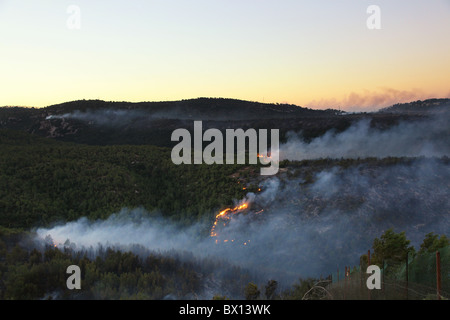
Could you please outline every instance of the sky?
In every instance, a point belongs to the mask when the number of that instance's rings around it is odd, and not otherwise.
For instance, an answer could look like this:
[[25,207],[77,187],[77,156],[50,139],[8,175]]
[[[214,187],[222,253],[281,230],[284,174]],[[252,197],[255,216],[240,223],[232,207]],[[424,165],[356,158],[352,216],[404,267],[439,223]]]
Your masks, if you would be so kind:
[[[450,97],[450,0],[276,0],[117,0],[103,1],[81,0],[0,0],[0,106],[18,106],[43,107],[68,101],[84,99],[100,99],[108,101],[169,101],[202,97],[220,97],[272,103],[286,103],[313,108],[340,108],[344,110],[373,110],[400,102]],[[380,11],[367,11],[370,5],[376,5]]]

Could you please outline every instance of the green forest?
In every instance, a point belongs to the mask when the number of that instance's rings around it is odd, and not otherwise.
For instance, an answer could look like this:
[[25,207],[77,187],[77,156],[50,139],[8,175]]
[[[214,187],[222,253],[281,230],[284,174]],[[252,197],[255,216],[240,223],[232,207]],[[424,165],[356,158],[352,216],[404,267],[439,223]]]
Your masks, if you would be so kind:
[[[93,220],[104,219],[124,208],[144,208],[150,215],[161,216],[181,226],[187,226],[200,222],[211,227],[217,212],[233,204],[233,200],[243,198],[249,191],[258,189],[258,185],[252,185],[258,175],[257,166],[239,165],[204,165],[177,166],[172,163],[169,148],[144,145],[95,146],[56,141],[17,131],[2,129],[0,136],[0,299],[162,299],[179,298],[196,299],[209,281],[215,289],[214,299],[242,298],[247,299],[301,299],[321,279],[301,278],[289,288],[278,286],[277,279],[261,280],[252,271],[239,268],[224,261],[182,256],[189,253],[164,253],[147,251],[142,255],[104,247],[95,257],[86,251],[73,251],[69,244],[60,249],[48,244],[41,248],[32,241],[34,228],[50,226],[56,222],[74,221],[82,217]],[[404,233],[397,234],[389,229],[381,238],[374,240],[372,262],[382,265],[387,260],[391,263],[408,252],[412,258],[450,246],[445,235],[428,234],[418,250],[411,247]],[[286,177],[303,176],[302,185],[314,183],[315,173],[326,167],[377,166],[390,166],[399,163],[408,164],[412,159],[393,158],[369,159],[323,159],[294,162],[282,161],[279,166],[290,169]],[[79,265],[82,272],[82,291],[66,290],[66,268],[70,265]],[[442,158],[441,162],[448,164],[448,158]],[[362,266],[367,259],[362,255]],[[210,229],[204,229],[206,236]]]
[[240,165],[205,165],[177,166],[172,163],[170,156],[171,149],[149,146],[90,146],[59,142],[37,137],[20,132],[5,130],[0,130],[0,212],[0,225],[9,228],[29,229],[33,227],[44,226],[59,221],[72,221],[84,216],[90,219],[103,219],[125,207],[131,208],[142,207],[151,212],[156,210],[164,216],[182,224],[188,224],[205,219],[214,219],[213,211],[231,204],[233,199],[241,198],[246,193],[231,175],[244,167]]
[[[213,299],[282,300],[301,300],[324,279],[314,278],[300,278],[288,288],[279,287],[276,278],[263,282],[247,270],[231,265],[226,262],[209,259],[194,259],[179,253],[165,254],[150,252],[144,256],[107,248],[102,249],[95,258],[89,258],[87,252],[72,250],[69,244],[62,249],[47,245],[44,250],[31,249],[21,232],[0,228],[0,299],[125,299],[139,300],[144,299],[202,299],[196,294],[204,289],[204,282],[215,277],[220,277],[222,281],[220,289],[215,292]],[[421,273],[428,268],[429,260],[421,260],[426,254],[433,253],[437,250],[446,250],[445,262],[450,258],[450,241],[445,235],[427,234],[418,250],[411,246],[404,233],[396,233],[388,229],[382,236],[373,240],[374,254],[373,263],[382,266],[385,259],[398,265],[390,270],[392,274],[398,271],[398,267],[406,254],[411,255],[410,265],[418,264],[417,273]],[[78,265],[81,270],[81,290],[65,290],[67,277],[66,268],[70,265]],[[443,269],[443,287],[448,290],[450,283],[448,272],[448,264]],[[307,299],[320,299],[324,297],[316,292],[309,295]],[[367,267],[367,255],[361,255],[361,266]],[[362,299],[361,295],[355,299]],[[331,287],[330,292],[335,293]]]
[[[151,146],[89,146],[55,141],[11,130],[0,130],[0,213],[0,299],[38,299],[59,288],[65,288],[66,275],[64,271],[68,265],[75,264],[82,268],[84,290],[81,298],[90,299],[161,299],[170,294],[178,297],[187,295],[197,291],[200,279],[197,270],[213,270],[216,262],[188,263],[177,258],[153,254],[143,259],[134,254],[107,249],[91,261],[82,253],[73,254],[67,247],[63,250],[49,246],[42,250],[30,249],[30,244],[24,245],[23,239],[28,238],[30,229],[50,225],[55,222],[70,221],[83,217],[91,219],[104,219],[123,208],[144,207],[150,214],[161,215],[182,226],[201,221],[212,223],[216,210],[230,204],[232,200],[244,196],[243,189],[231,175],[243,167],[237,166],[175,166],[170,159],[170,149]],[[242,283],[235,285],[236,280],[234,275],[227,283],[232,287],[241,287]],[[78,298],[67,291],[57,298]],[[228,275],[241,274],[232,267]],[[46,298],[56,298],[49,294]]]

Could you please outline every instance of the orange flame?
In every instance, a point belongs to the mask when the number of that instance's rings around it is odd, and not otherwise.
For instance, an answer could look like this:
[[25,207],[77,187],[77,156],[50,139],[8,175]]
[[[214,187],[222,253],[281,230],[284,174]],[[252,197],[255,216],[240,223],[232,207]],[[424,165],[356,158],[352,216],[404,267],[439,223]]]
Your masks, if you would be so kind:
[[210,236],[213,237],[217,237],[217,233],[215,231],[217,224],[220,219],[224,220],[228,220],[231,219],[231,214],[234,214],[240,211],[244,210],[248,208],[248,203],[244,203],[234,208],[228,208],[220,212],[220,213],[216,215],[214,224],[213,225],[211,229]]

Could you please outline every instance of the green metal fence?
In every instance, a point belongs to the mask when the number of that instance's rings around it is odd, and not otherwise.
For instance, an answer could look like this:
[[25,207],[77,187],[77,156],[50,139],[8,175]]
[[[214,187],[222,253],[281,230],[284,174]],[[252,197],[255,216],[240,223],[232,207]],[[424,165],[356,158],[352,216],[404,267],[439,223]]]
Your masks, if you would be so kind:
[[366,299],[375,300],[418,300],[431,299],[435,300],[439,299],[444,300],[450,299],[450,245],[435,252],[431,252],[411,254],[403,259],[390,260],[384,261],[380,266],[380,277],[381,289],[368,290],[367,281],[372,274],[366,273],[367,265],[355,266],[345,266],[338,269],[330,275],[328,284],[325,288],[328,292],[327,298],[337,299],[354,300]]

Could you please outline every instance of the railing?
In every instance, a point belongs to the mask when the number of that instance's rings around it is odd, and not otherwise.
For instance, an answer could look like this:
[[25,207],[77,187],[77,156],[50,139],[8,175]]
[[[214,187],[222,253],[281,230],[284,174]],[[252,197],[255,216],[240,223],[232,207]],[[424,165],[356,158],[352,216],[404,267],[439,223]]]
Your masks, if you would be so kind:
[[[450,245],[434,253],[423,253],[408,257],[404,262],[400,261],[384,261],[380,267],[379,280],[380,285],[379,289],[369,289],[367,282],[372,280],[373,276],[372,273],[367,273],[368,264],[352,267],[346,266],[342,269],[337,268],[336,272],[317,282],[305,295],[302,299],[362,300],[446,300],[450,298]],[[369,254],[369,263],[370,261],[370,251]]]

